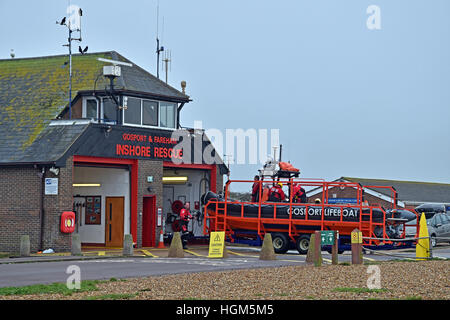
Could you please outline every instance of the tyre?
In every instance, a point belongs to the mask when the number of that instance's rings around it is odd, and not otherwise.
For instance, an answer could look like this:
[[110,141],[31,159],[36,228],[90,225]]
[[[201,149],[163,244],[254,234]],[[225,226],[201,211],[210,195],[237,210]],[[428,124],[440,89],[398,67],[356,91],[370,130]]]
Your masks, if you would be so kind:
[[[339,250],[338,248],[338,254],[342,254],[346,251],[344,250]],[[332,250],[330,249],[325,250],[330,254],[332,254]]]
[[430,243],[431,247],[435,247],[437,243],[436,236],[435,234],[432,234],[430,239]]
[[299,253],[302,254],[307,254],[309,248],[310,242],[310,235],[303,235],[299,237],[298,237],[296,241],[296,247]]
[[272,235],[271,233],[272,239],[272,241],[275,253],[283,254],[287,252],[289,248],[289,238],[286,234],[282,233],[273,233]]

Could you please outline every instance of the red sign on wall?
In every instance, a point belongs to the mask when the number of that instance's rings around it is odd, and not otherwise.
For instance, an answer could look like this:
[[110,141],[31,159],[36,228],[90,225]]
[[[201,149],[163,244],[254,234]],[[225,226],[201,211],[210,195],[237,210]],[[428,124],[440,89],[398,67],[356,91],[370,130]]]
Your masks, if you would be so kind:
[[[122,136],[122,143],[116,144],[116,156],[130,156],[150,158],[157,158],[165,160],[173,159],[173,158],[181,160],[183,155],[182,149],[175,149],[174,146],[178,143],[177,140],[167,137],[156,135],[148,135],[124,133]],[[131,142],[134,144],[129,144]]]

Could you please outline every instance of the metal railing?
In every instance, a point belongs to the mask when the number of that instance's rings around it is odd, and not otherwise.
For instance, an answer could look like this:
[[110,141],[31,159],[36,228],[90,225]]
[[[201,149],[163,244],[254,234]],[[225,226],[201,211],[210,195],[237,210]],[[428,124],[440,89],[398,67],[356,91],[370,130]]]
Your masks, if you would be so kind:
[[[301,233],[312,233],[302,229],[301,226],[320,226],[320,230],[332,227],[337,230],[342,234],[348,234],[352,231],[348,228],[359,228],[363,234],[367,245],[377,245],[382,241],[392,243],[391,241],[409,241],[404,239],[406,230],[404,221],[396,224],[403,224],[403,231],[400,239],[395,239],[387,237],[386,228],[387,223],[386,212],[380,205],[373,206],[363,205],[363,187],[359,183],[343,182],[306,181],[289,178],[288,180],[275,181],[263,180],[258,181],[248,180],[234,180],[226,182],[225,193],[225,197],[223,201],[211,200],[205,205],[204,213],[205,211],[204,235],[212,231],[225,231],[230,238],[233,231],[227,224],[232,221],[240,219],[244,219],[248,222],[256,223],[255,229],[260,237],[263,238],[265,232],[264,223],[276,223],[288,225],[288,232],[289,236],[292,240]],[[228,199],[229,192],[228,191],[231,183],[255,183],[259,183],[259,196],[257,202],[245,201],[233,201]],[[322,204],[304,203],[293,202],[293,187],[294,183],[301,183],[302,186],[311,186],[322,187]],[[281,182],[289,187],[289,202],[271,202],[263,201],[263,183],[275,184]],[[343,187],[356,188],[356,204],[332,204],[328,203],[328,190],[334,187]],[[352,208],[359,210],[359,221],[344,221],[344,209]],[[339,209],[340,220],[329,220],[325,219],[326,209]],[[244,209],[245,205],[258,205],[258,213],[256,217],[250,217],[245,215]],[[289,206],[289,212],[288,218],[277,218],[277,206]],[[261,210],[264,205],[273,206],[273,217],[262,217]],[[228,207],[230,204],[239,205],[241,214],[232,216],[228,215]],[[308,211],[312,208],[320,208],[320,219],[310,219]],[[303,219],[293,218],[293,212],[296,207],[302,207],[305,211]],[[382,214],[382,218],[379,223],[373,220],[374,209],[379,210]],[[377,238],[374,232],[376,227],[382,227],[383,233],[383,238]],[[416,215],[416,237],[419,232],[418,216],[417,212],[409,210]],[[364,215],[369,220],[363,220]],[[393,209],[396,208],[394,199]],[[211,221],[208,226],[207,220]],[[281,230],[270,230],[272,232]],[[341,230],[345,229],[344,233]]]

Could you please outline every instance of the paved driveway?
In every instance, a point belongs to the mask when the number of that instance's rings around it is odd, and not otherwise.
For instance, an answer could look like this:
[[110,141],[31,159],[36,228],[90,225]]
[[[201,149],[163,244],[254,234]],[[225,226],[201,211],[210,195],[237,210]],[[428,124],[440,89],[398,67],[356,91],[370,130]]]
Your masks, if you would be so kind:
[[[289,265],[305,265],[306,256],[300,255],[295,251],[290,251],[286,254],[278,255],[276,261],[265,261],[259,260],[259,248],[245,247],[229,247],[229,258],[223,259],[213,259],[207,258],[207,252],[203,249],[198,250],[194,249],[188,250],[184,258],[168,258],[160,251],[152,251],[157,254],[131,258],[115,257],[99,257],[95,259],[83,260],[72,260],[74,257],[60,257],[60,261],[20,263],[0,263],[0,287],[15,286],[21,286],[33,284],[41,284],[59,282],[66,282],[70,274],[66,273],[67,268],[72,265],[80,267],[81,280],[98,280],[114,278],[129,278],[193,272],[216,271],[251,268],[288,266]],[[383,261],[396,259],[415,258],[414,249],[405,251],[378,251],[373,254],[364,254],[364,261]],[[450,259],[450,246],[439,246],[434,249],[433,256]],[[339,255],[339,262],[351,262],[351,256],[349,251]],[[331,263],[331,255],[322,251],[323,259],[325,264]]]

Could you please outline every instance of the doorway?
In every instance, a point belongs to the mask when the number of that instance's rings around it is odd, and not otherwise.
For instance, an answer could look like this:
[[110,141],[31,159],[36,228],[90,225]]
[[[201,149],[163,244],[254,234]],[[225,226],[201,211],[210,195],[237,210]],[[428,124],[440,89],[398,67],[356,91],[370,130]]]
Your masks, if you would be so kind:
[[111,247],[123,247],[124,229],[124,197],[106,197],[106,206],[105,241],[105,245]]
[[142,234],[142,243],[143,247],[155,247],[155,221],[156,201],[155,196],[147,196],[143,198]]

